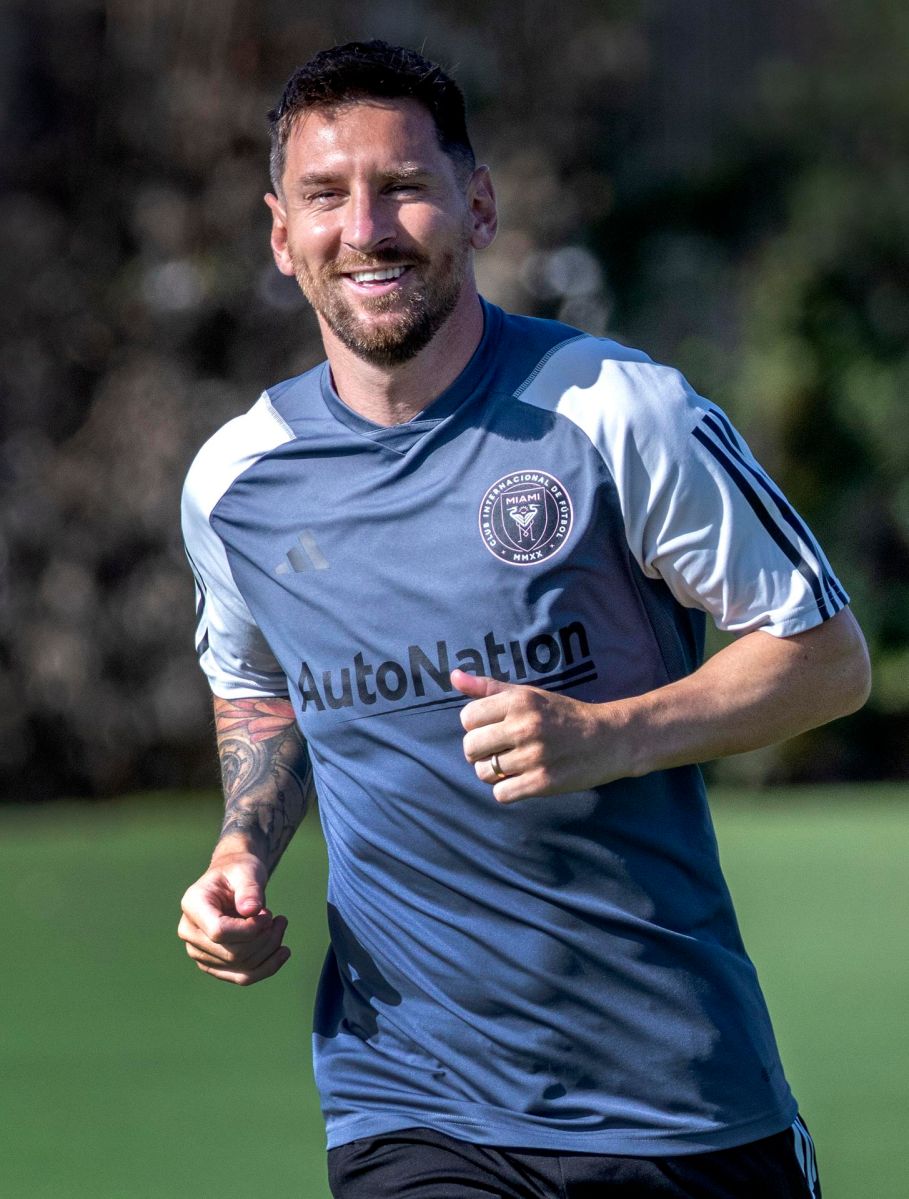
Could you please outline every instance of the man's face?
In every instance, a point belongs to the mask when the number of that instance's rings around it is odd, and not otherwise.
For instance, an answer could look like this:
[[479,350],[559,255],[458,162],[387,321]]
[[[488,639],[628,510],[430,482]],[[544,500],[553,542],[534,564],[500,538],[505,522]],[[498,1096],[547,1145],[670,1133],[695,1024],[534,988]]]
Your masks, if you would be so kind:
[[[326,331],[363,359],[385,366],[407,361],[428,343],[455,308],[465,290],[474,287],[469,250],[492,239],[477,235],[477,176],[468,183],[459,182],[453,161],[440,149],[432,116],[415,100],[367,101],[307,112],[297,123],[288,141],[284,181],[285,202],[266,197],[274,217],[272,244],[280,270],[294,274]],[[484,171],[479,186],[491,194]]]

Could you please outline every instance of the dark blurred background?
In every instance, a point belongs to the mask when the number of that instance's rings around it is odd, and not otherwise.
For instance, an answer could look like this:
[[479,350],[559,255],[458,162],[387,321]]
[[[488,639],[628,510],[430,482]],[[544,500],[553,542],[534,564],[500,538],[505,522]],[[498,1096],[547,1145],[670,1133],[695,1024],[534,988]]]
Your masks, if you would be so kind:
[[627,341],[685,370],[695,387],[725,406],[824,543],[867,634],[875,662],[875,694],[863,713],[789,744],[722,764],[722,777],[753,782],[909,777],[909,88],[909,8],[903,0],[534,0],[333,0],[8,0],[0,15],[0,788],[11,801],[214,783],[208,692],[192,653],[193,595],[177,527],[180,484],[193,453],[212,430],[251,404],[264,386],[306,369],[321,357],[315,323],[293,284],[278,274],[268,253],[266,113],[295,65],[334,41],[377,36],[419,47],[455,73],[467,92],[475,146],[493,168],[503,211],[503,233],[478,266],[485,295],[518,311],[549,316]]

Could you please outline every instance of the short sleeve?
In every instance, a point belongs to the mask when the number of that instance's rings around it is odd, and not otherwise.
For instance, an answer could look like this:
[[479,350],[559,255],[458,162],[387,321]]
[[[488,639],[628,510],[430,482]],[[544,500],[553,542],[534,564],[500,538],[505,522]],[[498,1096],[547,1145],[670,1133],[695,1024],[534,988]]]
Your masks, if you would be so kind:
[[[679,372],[604,340],[590,338],[575,342],[553,356],[522,398],[568,417],[585,432],[598,450],[615,484],[630,552],[645,575],[663,581],[681,606],[704,609],[720,628],[738,635],[758,629],[784,637],[816,626],[844,607],[849,599],[808,527],[756,459],[720,408],[696,394]],[[572,377],[585,379],[584,385],[571,384]]]
[[287,680],[234,583],[224,549],[213,530],[201,535],[198,526],[198,516],[184,498],[183,523],[186,552],[195,579],[197,620],[195,642],[201,668],[206,675],[213,693],[223,698],[287,696]]
[[739,635],[759,628],[782,637],[812,628],[842,609],[849,600],[814,536],[720,409],[696,394],[679,373],[659,366],[625,368],[625,375],[651,375],[643,394],[638,380],[627,424],[617,441],[622,451],[615,473],[630,549],[646,575],[662,579],[682,605],[706,610],[719,628]]
[[251,460],[250,441],[261,440],[250,436],[263,423],[261,414],[270,410],[262,400],[250,413],[229,423],[200,451],[187,477],[182,496],[182,525],[185,549],[195,578],[197,609],[196,647],[200,663],[214,694],[224,698],[288,696],[288,680],[253,617],[233,577],[225,548],[210,522],[209,513],[231,479]]

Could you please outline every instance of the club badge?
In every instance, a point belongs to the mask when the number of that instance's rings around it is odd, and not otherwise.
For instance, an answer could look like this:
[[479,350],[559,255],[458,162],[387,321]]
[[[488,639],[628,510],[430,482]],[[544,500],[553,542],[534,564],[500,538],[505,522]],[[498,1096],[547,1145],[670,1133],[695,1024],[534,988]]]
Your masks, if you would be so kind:
[[565,544],[573,526],[573,509],[569,495],[559,480],[550,473],[539,470],[521,470],[502,477],[487,490],[479,508],[479,529],[487,549],[502,561],[519,566],[532,565],[553,557]]

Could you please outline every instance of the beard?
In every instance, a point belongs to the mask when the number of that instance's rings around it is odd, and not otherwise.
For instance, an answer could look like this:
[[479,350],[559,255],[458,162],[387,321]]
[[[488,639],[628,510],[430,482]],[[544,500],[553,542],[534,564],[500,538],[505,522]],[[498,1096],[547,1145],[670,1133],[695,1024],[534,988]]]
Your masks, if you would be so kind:
[[[315,274],[300,260],[291,253],[295,277],[306,299],[343,345],[365,361],[382,366],[399,365],[411,359],[430,342],[454,310],[462,290],[468,265],[469,243],[466,235],[452,248],[442,253],[435,264],[424,255],[386,247],[359,258],[346,258]],[[403,262],[421,272],[421,278],[385,295],[361,298],[356,306],[344,294],[343,274],[358,270],[398,265]]]

